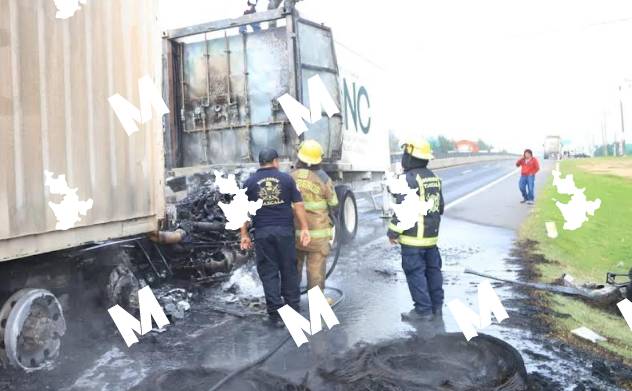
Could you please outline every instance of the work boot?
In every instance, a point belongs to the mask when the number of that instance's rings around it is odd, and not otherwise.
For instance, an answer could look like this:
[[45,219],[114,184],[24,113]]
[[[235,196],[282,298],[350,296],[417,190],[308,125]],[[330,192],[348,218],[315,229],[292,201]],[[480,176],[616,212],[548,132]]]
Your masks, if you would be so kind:
[[524,199],[520,201],[520,203],[524,203],[523,204],[527,202],[527,201],[528,200]]
[[534,201],[530,200],[529,199],[526,203],[529,205],[533,205],[534,203]]
[[284,328],[285,326],[284,322],[283,321],[280,316],[276,315],[277,316],[271,315],[269,317],[269,323],[271,327],[276,328]]
[[408,312],[400,314],[403,321],[431,321],[434,317],[433,313],[422,314],[417,311],[417,310],[414,309]]

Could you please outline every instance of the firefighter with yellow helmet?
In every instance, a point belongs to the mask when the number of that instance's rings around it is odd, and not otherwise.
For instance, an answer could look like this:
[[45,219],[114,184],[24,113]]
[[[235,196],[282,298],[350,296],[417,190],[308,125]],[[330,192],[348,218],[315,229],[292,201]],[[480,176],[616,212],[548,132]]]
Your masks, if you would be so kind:
[[389,225],[387,235],[392,244],[401,244],[402,266],[405,273],[411,296],[415,306],[410,312],[402,313],[402,319],[409,321],[428,321],[441,317],[444,296],[442,275],[441,271],[442,261],[437,245],[440,223],[444,208],[441,179],[426,167],[433,157],[431,147],[427,140],[420,138],[406,141],[402,145],[403,151],[402,162],[403,174],[409,187],[415,189],[424,210],[419,215],[418,220],[412,228],[404,230],[397,227],[398,219],[394,215]]
[[295,169],[291,173],[303,198],[311,241],[307,246],[303,246],[300,241],[296,241],[299,279],[302,275],[303,265],[306,262],[308,290],[317,285],[324,291],[326,268],[326,259],[330,251],[330,241],[333,236],[333,224],[329,215],[330,208],[337,213],[338,201],[332,180],[321,167],[323,152],[321,145],[316,140],[305,140],[300,144],[297,155],[298,159]]

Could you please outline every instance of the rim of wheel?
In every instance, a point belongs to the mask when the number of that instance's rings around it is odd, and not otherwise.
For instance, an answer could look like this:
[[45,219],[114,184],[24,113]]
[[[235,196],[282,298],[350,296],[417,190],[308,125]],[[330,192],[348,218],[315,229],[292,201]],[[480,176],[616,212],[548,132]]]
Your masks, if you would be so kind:
[[352,197],[346,197],[345,199],[343,208],[344,212],[344,226],[348,233],[353,234],[355,228],[356,222],[356,209]]
[[55,296],[49,291],[42,289],[29,289],[19,290],[7,301],[0,312],[5,315],[8,311],[8,317],[3,319],[4,327],[2,331],[5,352],[8,362],[27,371],[32,371],[44,368],[58,356],[61,344],[61,337],[65,334],[66,325],[61,305]]
[[0,362],[7,364],[8,362],[8,358],[6,354],[6,350],[5,346],[4,337],[8,319],[12,309],[16,303],[26,292],[25,290],[19,290],[7,299],[3,305],[0,309]]

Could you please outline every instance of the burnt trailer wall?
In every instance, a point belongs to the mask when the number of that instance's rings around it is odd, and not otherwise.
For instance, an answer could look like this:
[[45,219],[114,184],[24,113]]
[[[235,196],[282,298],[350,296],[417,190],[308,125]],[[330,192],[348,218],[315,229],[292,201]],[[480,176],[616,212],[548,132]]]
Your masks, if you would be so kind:
[[228,35],[199,42],[183,44],[183,97],[181,113],[183,117],[183,165],[188,166],[208,163],[213,164],[232,162],[252,161],[251,150],[256,154],[258,145],[269,145],[280,151],[285,151],[285,141],[283,135],[284,122],[279,113],[272,109],[271,101],[289,90],[287,77],[288,73],[286,32],[284,28],[273,28],[254,34]]
[[[89,0],[72,16],[66,19],[57,19],[55,2],[51,0],[0,0],[0,261],[77,246],[83,243],[130,235],[154,230],[163,214],[163,146],[161,119],[157,117],[139,126],[140,130],[128,137],[108,102],[108,97],[117,93],[139,107],[138,79],[147,74],[159,85],[161,79],[160,32],[157,26],[157,0]],[[45,185],[45,171],[65,175],[69,186],[78,189],[79,200],[93,199],[93,206],[72,229],[56,230],[57,220],[47,202],[61,203],[62,196],[51,193]]]
[[[237,19],[213,22],[165,33],[164,51],[165,57],[165,96],[172,112],[167,133],[167,159],[169,168],[254,163],[261,148],[270,147],[277,149],[283,158],[294,159],[297,145],[300,141],[276,99],[287,92],[308,107],[307,80],[317,73],[340,108],[340,93],[338,83],[338,73],[331,31],[327,28],[299,18],[295,12],[286,14],[280,9],[245,16]],[[341,115],[330,118],[325,117],[310,127],[305,137],[317,139],[324,146],[326,160],[339,159],[341,152]]]

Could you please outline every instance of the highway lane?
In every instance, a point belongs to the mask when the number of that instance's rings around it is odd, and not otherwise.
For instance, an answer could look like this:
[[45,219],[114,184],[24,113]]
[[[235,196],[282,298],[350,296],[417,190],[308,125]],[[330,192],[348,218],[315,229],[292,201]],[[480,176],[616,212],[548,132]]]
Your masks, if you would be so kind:
[[493,161],[481,162],[435,170],[435,174],[439,176],[442,180],[444,200],[447,204],[494,181],[515,170],[514,159]]

